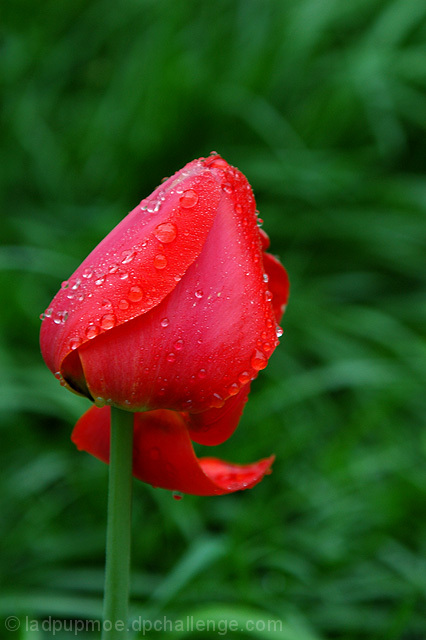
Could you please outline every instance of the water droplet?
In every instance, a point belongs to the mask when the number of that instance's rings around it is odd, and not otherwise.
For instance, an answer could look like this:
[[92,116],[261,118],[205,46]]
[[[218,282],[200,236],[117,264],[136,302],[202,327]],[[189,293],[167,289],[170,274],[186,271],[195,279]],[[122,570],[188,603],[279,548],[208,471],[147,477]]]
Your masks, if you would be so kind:
[[160,323],[163,328],[167,327],[169,324],[169,319],[165,317],[165,318],[162,319]]
[[268,290],[265,293],[265,298],[267,302],[269,302],[271,301],[273,297],[272,293]]
[[199,300],[200,299],[202,298],[204,294],[202,290],[200,289],[196,291],[195,292],[195,298],[196,296]]
[[130,263],[134,258],[136,255],[136,251],[134,250],[125,250],[124,252],[123,250],[121,254],[122,258],[121,263],[124,264]]
[[77,349],[80,346],[81,342],[78,338],[75,338],[71,340],[70,345],[70,349],[73,350]]
[[59,325],[59,324],[64,324],[68,317],[68,312],[66,311],[58,311],[53,319],[54,323]]
[[130,306],[128,300],[124,299],[121,299],[118,304],[119,309],[123,310],[127,310],[129,307]]
[[260,227],[263,225],[264,221],[262,218],[258,218],[257,221],[257,226]]
[[140,286],[135,285],[130,288],[128,294],[129,300],[132,302],[139,302],[143,297],[143,291]]
[[69,281],[66,280],[61,283],[61,289],[67,289],[69,286]]
[[154,267],[159,270],[164,269],[167,265],[167,261],[168,263],[166,256],[162,254],[157,254],[154,258]]
[[52,308],[47,308],[45,312],[45,316],[46,318],[50,318],[52,316],[53,310]]
[[204,161],[204,165],[209,167],[212,168],[226,168],[229,166],[227,162],[223,159],[221,157],[217,157],[213,156],[214,157],[208,158]]
[[239,386],[237,383],[233,383],[233,384],[229,386],[228,390],[228,394],[231,396],[237,395],[240,389]]
[[81,283],[81,279],[77,278],[75,282],[74,283],[71,288],[76,291]]
[[195,206],[197,204],[198,200],[198,196],[197,192],[192,189],[188,189],[190,190],[186,190],[180,198],[180,204],[182,208],[191,208]]
[[276,330],[276,334],[279,339],[283,334],[283,329],[281,327],[277,327]]
[[114,314],[110,313],[109,313],[107,314],[106,314],[101,318],[100,325],[103,330],[108,330],[114,327],[116,323],[116,318]]
[[93,273],[92,269],[86,268],[83,272],[82,276],[87,279],[91,278],[93,274]]
[[121,272],[119,276],[121,280],[126,280],[129,276],[130,275],[126,272]]
[[269,278],[268,274],[264,273],[263,276],[263,280],[266,284],[267,282],[268,284]]
[[97,407],[101,408],[105,406],[106,404],[106,400],[103,398],[99,396],[94,398],[94,403]]
[[174,342],[173,347],[176,351],[178,351],[182,350],[184,343],[185,342],[181,339],[179,339]]
[[113,274],[117,272],[119,270],[119,266],[116,262],[109,267],[108,272],[109,274]]
[[272,328],[274,325],[273,321],[269,318],[268,318],[265,323],[267,328]]
[[267,365],[268,361],[265,355],[260,350],[256,349],[253,354],[251,358],[251,366],[257,371],[264,369]]
[[183,496],[183,494],[181,492],[177,491],[173,491],[172,494],[174,500],[178,501],[182,500]]
[[157,226],[154,233],[155,237],[161,242],[165,244],[170,243],[174,241],[177,235],[177,228],[175,224],[170,222],[168,223],[163,223]]
[[240,204],[236,204],[235,206],[235,210],[237,214],[241,214],[242,212],[242,205]]
[[245,384],[251,380],[251,376],[249,372],[248,371],[244,371],[239,374],[238,379],[241,384]]
[[86,329],[86,336],[88,339],[92,339],[96,337],[99,333],[99,327],[94,324],[95,323],[90,323]]
[[108,309],[112,308],[112,302],[108,299],[104,299],[101,304],[103,308]]
[[216,408],[220,408],[224,406],[225,402],[225,399],[224,401],[223,397],[216,393],[214,393],[212,397],[211,404],[212,407]]
[[229,194],[231,194],[233,191],[232,185],[230,183],[226,182],[222,184],[222,190]]
[[193,407],[193,403],[191,399],[187,399],[186,401],[185,399],[185,404],[184,409],[190,410],[189,409]]
[[207,374],[205,369],[200,369],[198,372],[198,377],[201,379],[207,378],[206,377]]
[[174,281],[178,283],[182,278],[181,276],[177,275],[175,276],[174,277]]
[[96,285],[100,285],[104,283],[105,281],[105,275],[103,274],[99,276],[98,276],[95,282]]
[[43,321],[45,317],[45,313],[43,311],[39,316],[40,320]]
[[156,200],[147,204],[146,209],[149,213],[157,213],[160,209],[162,200],[159,196]]
[[172,352],[168,354],[166,359],[167,359],[168,362],[171,363],[175,362],[176,359],[176,355]]

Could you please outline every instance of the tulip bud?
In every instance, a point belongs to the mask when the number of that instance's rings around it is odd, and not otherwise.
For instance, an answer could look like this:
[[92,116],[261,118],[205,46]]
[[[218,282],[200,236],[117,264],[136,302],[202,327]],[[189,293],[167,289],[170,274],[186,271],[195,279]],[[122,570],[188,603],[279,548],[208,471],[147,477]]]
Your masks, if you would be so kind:
[[[63,285],[45,313],[41,331],[41,350],[46,363],[65,387],[92,400],[100,407],[106,404],[135,412],[135,436],[147,470],[150,453],[142,441],[151,442],[149,434],[168,432],[168,444],[185,441],[189,457],[201,469],[193,453],[189,438],[204,444],[217,444],[227,439],[236,427],[248,394],[250,383],[266,365],[278,342],[279,324],[288,295],[288,280],[285,270],[276,258],[265,252],[269,242],[265,233],[258,227],[255,200],[250,186],[243,174],[214,153],[211,157],[195,160],[164,182],[124,218],[92,252]],[[109,415],[109,408],[93,408],[77,424],[75,439],[77,445],[106,460],[107,438],[102,438],[104,449],[100,453],[93,444],[93,429],[99,435]],[[179,487],[171,487],[173,481],[155,479],[152,484],[187,491],[189,485],[178,481]],[[216,462],[206,463],[201,473],[219,478]],[[151,483],[150,479],[143,471],[141,479]]]

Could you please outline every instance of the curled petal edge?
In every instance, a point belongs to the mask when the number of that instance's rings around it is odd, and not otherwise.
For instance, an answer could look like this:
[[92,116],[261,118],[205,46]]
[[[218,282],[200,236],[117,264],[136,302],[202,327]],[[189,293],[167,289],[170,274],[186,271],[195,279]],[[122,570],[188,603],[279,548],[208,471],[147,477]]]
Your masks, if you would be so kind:
[[272,294],[272,306],[276,321],[278,324],[280,322],[285,311],[289,296],[290,288],[290,281],[286,270],[279,260],[270,253],[264,252],[263,255],[263,262],[265,271],[268,277],[268,287]]
[[[133,471],[133,475],[140,480],[153,486],[194,495],[221,495],[253,487],[266,475],[270,473],[274,456],[269,457],[248,465],[240,465],[226,462],[210,457],[197,459],[194,452],[187,428],[188,415],[167,410],[158,410],[149,412],[134,414]],[[83,450],[108,463],[110,444],[110,407],[99,408],[94,406],[81,417],[74,428],[71,438],[79,450]]]

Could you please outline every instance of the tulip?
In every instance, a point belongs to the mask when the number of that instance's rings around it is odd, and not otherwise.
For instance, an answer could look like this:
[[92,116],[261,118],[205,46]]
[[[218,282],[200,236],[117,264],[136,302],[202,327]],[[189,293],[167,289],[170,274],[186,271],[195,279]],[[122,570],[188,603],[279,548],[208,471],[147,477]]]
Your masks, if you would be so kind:
[[109,462],[111,406],[133,413],[133,476],[154,486],[199,495],[223,494],[254,486],[270,469],[273,456],[247,466],[227,463],[214,458],[196,459],[191,442],[216,446],[229,438],[237,426],[249,392],[251,381],[265,368],[282,332],[278,326],[287,301],[289,285],[286,273],[279,261],[265,250],[270,246],[268,236],[260,229],[252,189],[243,174],[216,154],[191,162],[159,186],[115,227],[67,280],[44,313],[41,334],[41,351],[48,366],[64,386],[96,403],[79,419],[72,436],[75,445],[104,461]]

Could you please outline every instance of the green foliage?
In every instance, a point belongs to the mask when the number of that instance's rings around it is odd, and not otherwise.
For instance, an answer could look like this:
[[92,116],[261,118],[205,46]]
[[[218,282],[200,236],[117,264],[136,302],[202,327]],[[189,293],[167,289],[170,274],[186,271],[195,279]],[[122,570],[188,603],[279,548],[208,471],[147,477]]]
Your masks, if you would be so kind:
[[[275,472],[252,491],[220,498],[188,497],[178,503],[166,492],[135,484],[132,612],[136,618],[238,619],[236,638],[417,640],[426,636],[426,501],[424,240],[426,204],[426,5],[424,0],[269,0],[222,0],[215,2],[156,0],[47,0],[41,3],[9,0],[4,7],[2,61],[2,139],[0,285],[3,303],[0,323],[0,541],[0,617],[22,616],[21,638],[49,638],[49,632],[25,632],[25,618],[96,618],[101,612],[107,467],[75,450],[69,439],[71,428],[88,403],[64,391],[42,363],[38,349],[39,316],[63,281],[97,242],[162,179],[190,160],[216,150],[249,177],[273,247],[289,271],[293,287],[281,345],[256,383],[241,425],[231,440],[217,448],[222,457],[243,463],[276,452]],[[217,631],[174,631],[163,637],[218,637]],[[269,619],[283,623],[277,632],[263,630]],[[260,621],[256,631],[245,630],[247,620]]]

